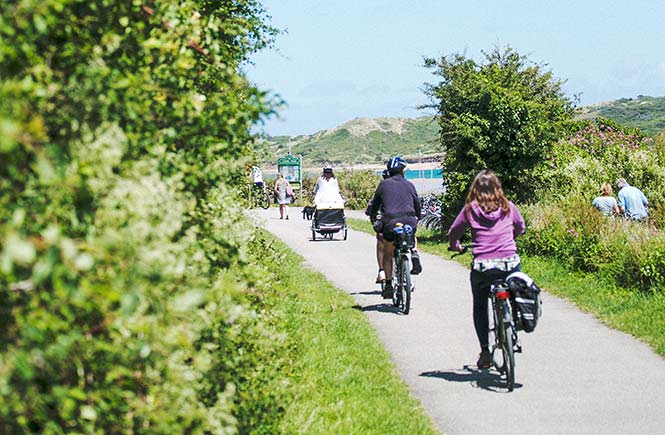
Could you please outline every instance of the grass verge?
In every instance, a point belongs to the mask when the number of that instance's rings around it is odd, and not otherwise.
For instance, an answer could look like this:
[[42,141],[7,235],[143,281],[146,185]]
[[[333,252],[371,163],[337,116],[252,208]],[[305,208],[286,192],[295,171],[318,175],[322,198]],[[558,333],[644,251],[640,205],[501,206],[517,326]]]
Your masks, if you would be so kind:
[[292,356],[292,367],[285,367],[282,376],[288,373],[291,379],[283,384],[291,390],[292,400],[285,406],[285,413],[280,428],[282,433],[325,434],[438,434],[419,402],[410,395],[408,388],[401,380],[395,368],[366,317],[356,306],[352,297],[336,288],[321,275],[303,267],[303,259],[269,234],[260,233],[270,252],[265,252],[267,258],[278,259],[264,265],[269,278],[260,298],[267,309],[261,311],[270,316],[273,327],[287,336]]
[[[568,300],[583,310],[592,314],[609,326],[632,335],[648,344],[661,356],[665,356],[665,295],[662,291],[647,294],[618,287],[600,274],[585,274],[572,272],[554,260],[541,257],[530,257],[522,255],[523,268],[539,285],[550,293]],[[418,228],[418,249],[450,260],[451,253],[447,251],[447,240],[432,230]],[[347,219],[348,227],[373,234],[371,224],[367,221],[356,219]],[[468,265],[472,259],[470,253],[455,258],[461,263]]]

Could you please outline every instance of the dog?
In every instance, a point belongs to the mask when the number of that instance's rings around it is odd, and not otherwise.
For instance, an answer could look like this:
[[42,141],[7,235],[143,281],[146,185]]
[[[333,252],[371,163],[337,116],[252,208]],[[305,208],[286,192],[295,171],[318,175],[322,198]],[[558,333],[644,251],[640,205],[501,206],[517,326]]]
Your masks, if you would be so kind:
[[305,220],[312,220],[316,208],[312,206],[305,206],[302,211],[304,221]]

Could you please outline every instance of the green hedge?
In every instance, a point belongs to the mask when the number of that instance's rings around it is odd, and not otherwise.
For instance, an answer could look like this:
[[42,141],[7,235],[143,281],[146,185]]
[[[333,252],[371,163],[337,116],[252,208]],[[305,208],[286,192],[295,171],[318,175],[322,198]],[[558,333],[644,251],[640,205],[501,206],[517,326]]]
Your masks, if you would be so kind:
[[71,433],[226,433],[273,426],[281,411],[279,392],[266,374],[274,369],[284,342],[257,313],[260,306],[246,302],[246,289],[260,282],[250,245],[254,229],[243,221],[234,195],[244,178],[244,165],[251,151],[250,127],[272,109],[267,95],[249,84],[240,70],[250,54],[270,43],[275,30],[268,26],[262,6],[254,0],[223,2],[191,0],[152,3],[103,0],[31,0],[5,3],[0,7],[0,172],[0,398],[0,433]]

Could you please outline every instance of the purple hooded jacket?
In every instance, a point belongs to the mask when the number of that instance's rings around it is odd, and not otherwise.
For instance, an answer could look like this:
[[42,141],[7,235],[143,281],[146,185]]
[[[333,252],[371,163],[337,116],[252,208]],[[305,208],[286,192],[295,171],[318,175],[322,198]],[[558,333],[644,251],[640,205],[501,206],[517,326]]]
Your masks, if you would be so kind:
[[525,225],[523,218],[515,205],[509,201],[509,213],[505,214],[501,208],[486,214],[480,207],[477,202],[472,201],[470,208],[464,207],[457,216],[448,233],[449,241],[452,248],[459,250],[461,246],[459,241],[467,227],[471,227],[472,241],[472,251],[474,259],[492,259],[507,258],[516,254],[515,237],[524,233]]

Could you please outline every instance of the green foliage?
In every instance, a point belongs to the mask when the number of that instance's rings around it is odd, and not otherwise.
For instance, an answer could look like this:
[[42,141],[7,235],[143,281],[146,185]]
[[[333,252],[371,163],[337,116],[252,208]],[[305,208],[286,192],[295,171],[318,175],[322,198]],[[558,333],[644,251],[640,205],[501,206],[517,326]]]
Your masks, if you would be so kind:
[[522,207],[522,211],[528,225],[528,232],[518,240],[520,251],[532,255],[539,255],[556,258],[560,262],[572,269],[587,272],[599,272],[606,275],[621,286],[648,292],[662,291],[665,287],[665,235],[654,227],[644,223],[628,221],[620,218],[605,217],[594,209],[586,199],[578,197],[566,197],[559,200]]
[[651,205],[651,214],[657,227],[662,228],[664,223],[662,210],[665,203],[665,180],[660,176],[665,170],[665,141],[661,135],[654,138],[646,138],[630,129],[626,130],[614,123],[601,119],[585,124],[578,132],[557,143],[548,159],[538,169],[542,185],[535,191],[541,201],[548,201],[553,198],[578,197],[590,201],[597,195],[602,182],[609,182],[612,186],[619,177],[627,179],[629,183],[638,187],[645,193]]
[[345,170],[337,172],[337,176],[342,194],[346,200],[345,207],[352,209],[365,209],[373,196],[376,189],[382,178],[370,170]]
[[[238,428],[272,426],[282,410],[273,403],[282,401],[267,375],[282,344],[243,299],[242,289],[257,282],[248,245],[254,229],[243,222],[233,193],[244,180],[244,164],[251,152],[250,127],[272,109],[265,93],[251,86],[240,70],[250,54],[270,43],[274,30],[266,24],[262,6],[254,0],[215,2],[203,0],[164,1],[153,4],[104,0],[32,0],[6,3],[0,8],[0,211],[0,351],[0,433],[230,433]],[[240,355],[238,349],[252,349],[252,356]],[[243,394],[245,384],[254,393]]]
[[426,60],[425,64],[440,81],[427,87],[426,93],[433,102],[429,107],[437,110],[441,145],[446,154],[444,162],[447,188],[444,201],[451,212],[461,207],[470,183],[477,172],[484,168],[493,169],[499,176],[509,197],[522,201],[533,199],[531,186],[533,182],[536,167],[549,153],[559,134],[567,128],[573,114],[572,105],[562,91],[562,82],[554,78],[552,74],[509,48],[501,51],[497,48],[485,55],[483,64],[459,55]]

